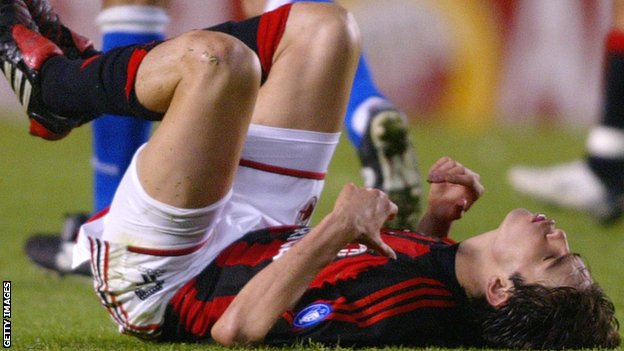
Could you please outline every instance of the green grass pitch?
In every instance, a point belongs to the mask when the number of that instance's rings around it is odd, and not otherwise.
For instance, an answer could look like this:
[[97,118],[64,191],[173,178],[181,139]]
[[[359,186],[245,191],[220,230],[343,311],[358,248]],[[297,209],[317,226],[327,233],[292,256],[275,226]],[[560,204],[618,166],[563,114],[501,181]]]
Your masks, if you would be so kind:
[[[156,345],[120,335],[93,293],[90,281],[79,277],[60,277],[43,271],[31,265],[23,252],[23,244],[30,233],[59,231],[63,213],[91,209],[90,127],[80,128],[64,141],[46,142],[26,135],[26,122],[8,122],[0,120],[0,268],[0,279],[12,282],[11,300],[12,350],[216,350],[220,347],[203,345]],[[505,172],[510,165],[518,163],[544,165],[577,157],[583,153],[585,129],[491,127],[479,132],[429,123],[414,122],[411,135],[419,155],[423,174],[437,158],[446,155],[453,157],[481,174],[486,191],[483,197],[453,229],[453,237],[459,240],[497,226],[505,214],[514,207],[526,207],[533,211],[540,211],[556,219],[559,226],[567,230],[572,249],[584,255],[594,275],[615,302],[619,318],[624,321],[624,268],[621,263],[624,252],[624,220],[608,228],[602,227],[583,215],[562,211],[536,202],[513,193],[505,181]],[[343,183],[350,181],[360,183],[358,163],[353,152],[344,138],[338,149],[326,182],[326,189],[315,218],[327,212]]]

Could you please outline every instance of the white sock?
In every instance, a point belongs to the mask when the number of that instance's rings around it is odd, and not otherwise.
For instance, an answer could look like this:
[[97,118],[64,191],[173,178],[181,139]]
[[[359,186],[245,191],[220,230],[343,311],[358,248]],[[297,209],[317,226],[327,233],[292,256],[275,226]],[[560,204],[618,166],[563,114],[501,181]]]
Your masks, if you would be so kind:
[[157,6],[131,5],[122,5],[120,6],[115,6],[102,10],[97,17],[96,22],[101,29],[103,33],[112,32],[156,33],[163,33],[169,21],[169,16],[164,8]]
[[624,159],[624,130],[612,127],[598,126],[592,129],[589,134],[586,145],[587,152],[592,156],[609,159]]

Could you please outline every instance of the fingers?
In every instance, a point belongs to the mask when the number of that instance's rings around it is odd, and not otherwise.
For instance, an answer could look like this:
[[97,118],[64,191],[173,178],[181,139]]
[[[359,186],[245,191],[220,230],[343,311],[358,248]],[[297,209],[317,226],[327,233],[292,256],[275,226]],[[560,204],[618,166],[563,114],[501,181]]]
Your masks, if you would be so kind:
[[[370,206],[374,206],[375,211],[372,213],[376,213],[384,222],[391,219],[395,217],[398,212],[398,206],[388,197],[386,193],[378,189],[372,188],[363,188],[359,191],[363,191],[365,196],[370,200]],[[365,201],[362,198],[361,201]]]
[[449,175],[465,174],[467,170],[462,164],[448,157],[443,157],[436,162],[431,168],[428,175],[428,181],[434,183],[446,182]]
[[446,156],[441,158],[432,165],[430,169],[430,173],[434,170],[435,170],[447,164],[452,161],[454,161],[449,157]]
[[385,256],[395,260],[397,259],[397,256],[395,252],[390,246],[385,243],[382,242],[378,249],[377,247],[376,250],[378,250],[376,251]]
[[397,205],[393,203],[385,193],[378,189],[366,188],[361,188],[351,184],[346,184],[339,196],[334,207],[334,212],[339,213],[348,225],[353,227],[353,231],[355,235],[365,234],[369,236],[373,236],[377,234],[382,225],[388,220],[394,218],[398,211]]
[[444,182],[443,174],[452,166],[452,160],[447,157],[441,157],[437,162],[433,164],[429,171],[427,181],[431,183],[435,183]]
[[460,163],[448,157],[443,157],[436,162],[431,168],[428,177],[427,181],[431,183],[449,183],[464,186],[470,191],[475,198],[479,198],[483,194],[484,188],[480,182],[480,175],[467,168]]
[[389,221],[395,218],[398,212],[398,207],[394,202],[390,201],[389,205],[388,214],[385,221]]
[[397,256],[394,250],[388,245],[382,241],[380,235],[374,236],[369,236],[363,234],[358,241],[370,248],[383,255],[392,259],[396,259]]
[[340,195],[336,205],[342,215],[352,228],[349,232],[356,236],[353,238],[385,256],[395,259],[397,255],[392,248],[385,243],[381,238],[380,229],[384,222],[393,218],[398,213],[398,208],[396,204],[390,200],[388,196],[379,189],[363,188],[358,187],[353,184],[346,184]]
[[471,206],[472,202],[471,202],[466,199],[462,199],[456,203],[456,213],[457,211],[456,218],[458,219],[462,218],[464,214],[468,211]]
[[479,175],[471,172],[466,174],[452,175],[448,175],[445,177],[445,181],[452,184],[461,185],[469,189],[471,193],[476,197],[474,198],[478,198],[484,193],[484,188],[478,179],[480,179]]

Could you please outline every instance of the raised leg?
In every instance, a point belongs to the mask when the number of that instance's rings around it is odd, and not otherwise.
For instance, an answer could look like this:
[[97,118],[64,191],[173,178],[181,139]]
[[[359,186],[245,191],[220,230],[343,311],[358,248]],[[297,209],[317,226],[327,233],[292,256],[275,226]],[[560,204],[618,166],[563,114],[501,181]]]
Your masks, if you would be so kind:
[[155,199],[170,205],[183,208],[195,208],[207,206],[223,197],[230,189],[245,137],[259,86],[260,72],[258,61],[254,53],[236,39],[223,34],[205,31],[194,31],[162,44],[150,51],[139,68],[135,88],[138,99],[147,109],[165,113],[163,120],[138,159],[138,172],[141,183],[148,194]]

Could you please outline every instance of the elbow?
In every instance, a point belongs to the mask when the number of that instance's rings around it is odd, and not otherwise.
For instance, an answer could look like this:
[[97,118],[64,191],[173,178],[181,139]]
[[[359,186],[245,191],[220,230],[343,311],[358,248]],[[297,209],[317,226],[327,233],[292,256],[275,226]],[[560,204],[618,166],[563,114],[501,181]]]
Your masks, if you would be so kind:
[[213,327],[211,330],[211,336],[213,340],[221,345],[228,347],[247,346],[251,346],[259,344],[264,340],[265,334],[242,327],[239,323],[223,321],[219,320]]

